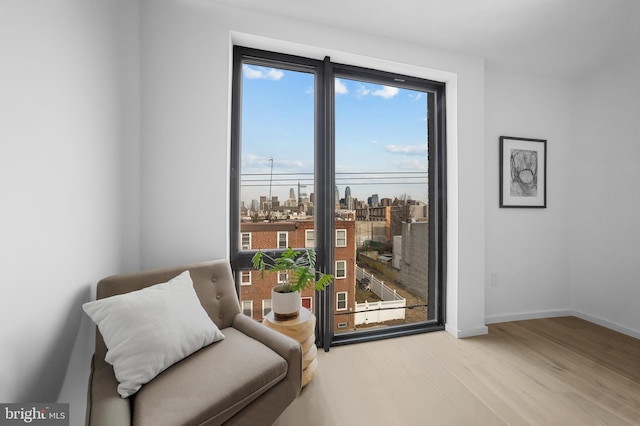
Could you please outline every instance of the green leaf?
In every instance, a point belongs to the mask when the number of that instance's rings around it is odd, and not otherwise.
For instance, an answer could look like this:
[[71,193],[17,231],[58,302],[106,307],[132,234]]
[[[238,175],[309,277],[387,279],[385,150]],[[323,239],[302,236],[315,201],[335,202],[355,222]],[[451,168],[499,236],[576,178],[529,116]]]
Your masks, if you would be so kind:
[[285,292],[296,291],[300,291],[312,286],[316,290],[320,291],[332,283],[333,276],[325,274],[315,270],[316,258],[315,250],[308,249],[303,252],[295,251],[290,247],[274,259],[260,250],[252,257],[252,263],[255,269],[259,270],[262,279],[265,270],[272,272],[287,272],[287,281],[283,285]]

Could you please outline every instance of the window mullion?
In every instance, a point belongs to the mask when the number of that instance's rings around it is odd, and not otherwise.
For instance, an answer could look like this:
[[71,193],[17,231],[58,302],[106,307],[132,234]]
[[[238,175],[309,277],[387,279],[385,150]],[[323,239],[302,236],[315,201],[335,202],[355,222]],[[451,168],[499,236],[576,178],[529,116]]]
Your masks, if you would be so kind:
[[[317,202],[316,211],[321,213],[316,215],[316,245],[318,256],[318,265],[328,274],[334,274],[334,210],[335,200],[333,188],[335,187],[334,168],[335,161],[334,140],[334,119],[333,102],[334,82],[331,62],[329,57],[325,57],[323,65],[318,74],[318,82],[316,92],[317,123],[316,146],[316,170]],[[318,334],[319,341],[324,350],[328,352],[333,335],[333,322],[334,288],[333,283],[324,291],[316,295],[316,302],[319,306],[316,310],[318,317]]]

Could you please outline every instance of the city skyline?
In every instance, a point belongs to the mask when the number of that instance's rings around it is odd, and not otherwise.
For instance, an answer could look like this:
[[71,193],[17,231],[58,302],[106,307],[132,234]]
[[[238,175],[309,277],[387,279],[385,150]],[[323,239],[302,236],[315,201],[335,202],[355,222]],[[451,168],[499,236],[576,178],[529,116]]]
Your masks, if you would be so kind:
[[[398,196],[384,196],[378,193],[374,193],[369,195],[364,198],[355,197],[352,195],[346,195],[351,186],[347,185],[342,192],[337,187],[337,196],[336,203],[339,201],[344,201],[346,208],[352,208],[347,204],[349,197],[353,200],[374,206],[382,203],[382,200],[388,199],[392,202],[397,199],[400,200],[409,200],[421,202],[426,204],[427,200],[418,200],[411,197],[406,194],[401,194]],[[295,200],[306,199],[306,200],[313,199],[313,192],[300,192],[300,194],[296,188],[292,187],[283,192],[288,192],[288,196],[284,198],[274,193],[271,197],[275,197],[280,206],[283,206],[286,201],[292,199],[292,193]],[[240,200],[244,207],[253,209],[254,204],[259,205],[260,199],[264,196],[266,200],[268,195],[264,194],[250,200]]]

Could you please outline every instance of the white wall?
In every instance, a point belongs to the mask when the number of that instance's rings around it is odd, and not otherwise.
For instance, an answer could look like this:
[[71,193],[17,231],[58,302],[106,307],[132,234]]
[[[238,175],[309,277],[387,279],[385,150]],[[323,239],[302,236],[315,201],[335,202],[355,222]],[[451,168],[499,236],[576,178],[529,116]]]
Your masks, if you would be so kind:
[[571,203],[569,229],[569,261],[571,269],[572,304],[577,315],[633,336],[640,338],[640,220],[640,185],[640,100],[640,51],[630,52],[622,59],[605,64],[599,69],[576,81],[573,87],[573,141],[568,162],[571,172],[568,184],[568,193]]
[[451,145],[450,204],[450,242],[449,267],[448,328],[455,336],[484,333],[484,299],[484,186],[479,176],[484,176],[484,90],[484,64],[482,59],[458,56],[418,46],[351,32],[200,1],[143,0],[141,5],[142,136],[142,265],[146,268],[184,261],[196,261],[228,254],[229,100],[231,38],[253,46],[318,57],[329,54],[334,61],[370,66],[422,76],[438,76],[450,80],[448,99],[450,107],[448,134]]
[[[568,315],[571,310],[568,255],[567,181],[571,168],[571,87],[569,82],[487,71],[485,90],[486,119],[485,132],[485,197],[486,265],[485,286],[487,323],[549,316]],[[499,208],[499,136],[511,136],[547,140],[547,209],[515,208]]]
[[[486,71],[486,137],[485,141],[486,227],[486,264],[485,287],[487,323],[521,319],[567,315],[575,315],[635,337],[640,337],[640,262],[640,225],[637,219],[640,202],[637,179],[640,174],[640,122],[637,117],[640,110],[640,52],[629,52],[624,58],[610,62],[574,81],[549,80],[490,71]],[[498,142],[501,135],[548,139],[548,209],[498,209]]]
[[[117,67],[117,3],[106,0],[68,0],[48,1],[17,0],[3,2],[0,17],[0,115],[2,122],[0,129],[0,191],[2,202],[0,213],[0,258],[3,274],[0,305],[0,402],[56,402],[82,317],[81,304],[89,300],[98,278],[120,271],[121,261],[121,172],[120,80]],[[86,358],[78,369],[88,374],[89,364]]]

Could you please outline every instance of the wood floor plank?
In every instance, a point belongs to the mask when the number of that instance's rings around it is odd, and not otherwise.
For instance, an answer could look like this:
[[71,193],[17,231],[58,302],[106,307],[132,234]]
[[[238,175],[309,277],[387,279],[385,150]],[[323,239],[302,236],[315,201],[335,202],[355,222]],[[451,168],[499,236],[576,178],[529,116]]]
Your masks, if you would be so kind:
[[495,324],[489,325],[489,335],[459,340],[444,331],[334,348],[329,353],[318,352],[319,367],[315,378],[305,387],[300,395],[275,423],[279,426],[298,425],[425,425],[636,425],[640,424],[640,341],[574,317],[556,318]]
[[[557,339],[552,339],[553,343],[545,343],[548,337],[526,331],[537,327],[527,321],[522,324],[517,323],[514,327],[524,328],[521,332],[512,336],[511,342],[524,341],[531,352],[539,357],[545,359],[547,364],[546,369],[548,373],[553,374],[574,389],[588,397],[596,404],[612,404],[617,411],[624,413],[631,418],[640,418],[640,387],[633,377],[634,370],[629,370],[628,375],[624,374],[625,370],[618,368],[613,369],[601,363],[599,355],[589,356],[587,350],[567,350],[566,346],[574,346],[574,344],[566,345],[557,342]],[[626,363],[627,366],[634,363]]]
[[623,373],[629,378],[640,383],[640,340],[600,327],[587,326],[585,321],[572,317],[567,317],[571,319],[559,318],[557,320],[545,319],[539,321],[523,322],[522,326],[535,331],[558,344],[572,351],[595,361],[615,371]]
[[555,342],[545,344],[547,338],[525,330],[530,329],[527,324],[512,324],[511,327],[520,328],[525,325],[523,331],[512,335],[511,340],[515,347],[519,340],[523,341],[531,351],[531,355],[546,359],[545,370],[547,374],[552,374],[583,396],[591,401],[595,409],[601,407],[620,416],[632,422],[639,422],[633,419],[640,419],[640,411],[638,411],[638,398],[640,398],[640,388],[632,379],[620,374],[619,369],[613,371],[595,360],[585,356],[583,351],[575,352],[564,348]]
[[558,397],[567,400],[583,413],[584,413],[587,418],[583,424],[606,425],[637,425],[640,419],[636,417],[626,417],[619,411],[613,412],[593,403],[593,401],[575,392],[568,392],[558,395]]

